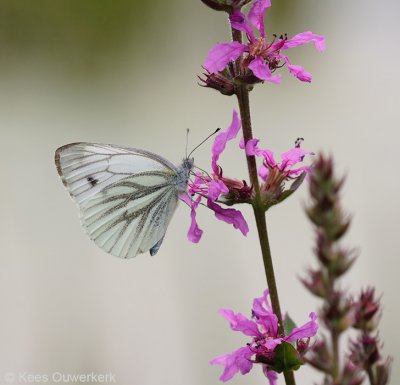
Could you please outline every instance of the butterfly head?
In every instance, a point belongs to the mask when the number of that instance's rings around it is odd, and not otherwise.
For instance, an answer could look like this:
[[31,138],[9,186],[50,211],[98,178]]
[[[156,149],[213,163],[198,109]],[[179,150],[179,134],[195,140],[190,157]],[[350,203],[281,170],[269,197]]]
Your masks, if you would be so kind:
[[194,165],[194,159],[192,156],[191,158],[187,158],[183,159],[182,166],[183,169],[187,171],[188,175],[189,174]]

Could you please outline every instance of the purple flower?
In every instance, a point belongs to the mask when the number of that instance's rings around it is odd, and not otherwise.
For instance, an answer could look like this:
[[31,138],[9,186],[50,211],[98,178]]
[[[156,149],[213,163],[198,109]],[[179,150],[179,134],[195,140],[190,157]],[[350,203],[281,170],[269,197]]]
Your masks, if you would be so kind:
[[260,177],[265,181],[267,181],[271,173],[280,174],[281,183],[285,180],[292,179],[298,176],[304,172],[310,172],[310,166],[302,166],[295,168],[296,164],[303,162],[306,155],[314,155],[313,152],[305,150],[300,147],[303,139],[299,138],[296,142],[294,147],[281,155],[281,163],[277,163],[274,158],[273,152],[269,150],[261,150],[256,146],[249,151],[246,145],[246,154],[259,156],[263,159],[263,163],[258,172]]
[[[222,131],[215,137],[212,149],[211,167],[212,171],[208,173],[202,170],[197,172],[188,184],[188,195],[184,195],[180,198],[191,208],[191,222],[188,234],[189,241],[198,243],[203,233],[196,222],[196,211],[200,204],[214,211],[216,218],[229,224],[241,231],[243,235],[247,235],[249,228],[247,223],[240,211],[232,208],[224,208],[220,204],[232,205],[236,203],[250,203],[254,197],[253,188],[247,182],[227,177],[223,173],[223,169],[219,163],[219,159],[228,142],[236,138],[241,126],[240,118],[234,109],[231,122],[227,129]],[[263,161],[258,170],[260,178],[260,187],[263,201],[266,209],[273,205],[278,203],[290,196],[298,187],[304,178],[305,173],[311,170],[307,165],[298,166],[306,156],[314,153],[305,150],[300,147],[302,139],[298,139],[294,147],[281,155],[281,162],[277,163],[271,150],[259,148],[259,139],[250,139],[245,145],[243,137],[238,146],[245,150],[246,155],[259,157]],[[289,180],[293,181],[290,187],[285,190],[285,183]],[[206,202],[202,203],[203,198]]]
[[[277,84],[281,82],[281,75],[274,75],[275,70],[286,64],[290,73],[303,82],[311,82],[312,76],[303,67],[291,63],[288,57],[280,52],[302,45],[312,42],[317,50],[321,52],[325,50],[325,37],[308,31],[298,34],[289,40],[286,35],[276,36],[269,42],[264,29],[264,16],[265,10],[271,6],[270,0],[254,0],[247,17],[241,11],[236,10],[231,14],[229,18],[232,28],[245,33],[247,37],[247,44],[243,44],[236,41],[232,42],[224,42],[216,44],[209,52],[204,63],[204,67],[212,74],[224,70],[229,63],[244,55],[241,64],[241,71],[240,76],[245,78],[252,74],[258,81],[268,81]],[[258,32],[258,36],[254,35],[253,26]]]
[[[239,144],[240,148],[245,149],[246,155],[251,156],[255,156],[261,159],[262,163],[258,170],[258,174],[261,179],[260,187],[263,200],[266,207],[267,208],[282,201],[292,194],[300,185],[304,179],[305,175],[311,170],[310,166],[305,165],[299,166],[307,155],[313,155],[313,152],[302,149],[300,146],[303,140],[302,138],[297,139],[294,147],[281,155],[281,163],[277,162],[272,151],[267,149],[262,149],[258,147],[259,140],[255,138],[248,141],[245,146],[243,138]],[[289,181],[293,181],[289,188],[285,189],[285,183]]]
[[275,354],[275,348],[284,342],[291,342],[298,341],[304,338],[309,338],[315,335],[318,329],[318,325],[316,322],[317,317],[314,312],[310,313],[310,321],[299,327],[294,328],[288,336],[280,336],[278,333],[278,320],[276,316],[273,312],[268,300],[269,291],[265,290],[263,297],[254,299],[252,311],[252,319],[249,319],[240,313],[235,314],[231,309],[221,309],[219,312],[229,323],[232,330],[241,332],[252,339],[245,346],[238,349],[231,353],[217,357],[209,362],[213,365],[221,365],[225,368],[220,378],[221,381],[229,381],[236,373],[246,374],[252,369],[254,363],[261,364],[265,375],[268,379],[270,385],[276,385],[278,375],[273,369]]
[[[188,234],[188,239],[195,243],[199,242],[203,232],[199,227],[196,220],[196,211],[202,200],[206,199],[206,206],[214,212],[217,219],[232,225],[236,229],[240,230],[243,235],[247,235],[249,229],[246,221],[240,211],[232,208],[224,208],[216,202],[231,204],[232,199],[234,201],[243,201],[249,198],[252,193],[252,189],[244,182],[228,178],[223,175],[222,169],[218,162],[220,156],[224,150],[228,141],[234,139],[237,135],[241,127],[240,119],[237,112],[234,109],[231,123],[227,129],[219,133],[215,138],[212,148],[212,158],[211,163],[212,173],[198,172],[195,176],[194,180],[189,181],[188,186],[188,194],[182,194],[181,198],[191,209],[191,222]],[[192,198],[197,195],[196,199]]]

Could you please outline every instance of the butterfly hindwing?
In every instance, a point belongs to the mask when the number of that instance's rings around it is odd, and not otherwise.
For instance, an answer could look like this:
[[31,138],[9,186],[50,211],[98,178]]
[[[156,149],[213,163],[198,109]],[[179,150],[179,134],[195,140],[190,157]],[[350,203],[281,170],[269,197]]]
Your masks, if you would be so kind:
[[86,143],[76,143],[59,148],[56,152],[56,165],[63,182],[70,194],[80,207],[82,224],[90,237],[101,248],[113,255],[124,258],[134,257],[153,248],[157,251],[175,209],[178,202],[178,192],[176,188],[177,170],[174,165],[158,155],[146,151],[117,146]]

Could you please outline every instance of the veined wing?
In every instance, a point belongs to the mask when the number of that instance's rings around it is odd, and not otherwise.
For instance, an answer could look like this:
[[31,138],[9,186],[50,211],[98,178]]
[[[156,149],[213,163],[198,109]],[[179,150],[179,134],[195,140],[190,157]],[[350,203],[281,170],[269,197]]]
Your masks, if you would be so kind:
[[178,202],[178,192],[176,188],[177,175],[175,166],[158,155],[146,151],[108,145],[77,143],[62,147],[56,151],[56,163],[58,171],[69,192],[81,209],[81,220],[84,228],[97,245],[113,255],[125,258],[133,257],[140,253],[150,250],[156,253]]
[[[55,161],[58,172],[64,184],[72,197],[81,207],[85,206],[90,199],[106,187],[129,176],[136,175],[140,176],[141,173],[150,171],[159,172],[158,179],[162,180],[164,174],[168,174],[172,177],[176,176],[176,167],[170,162],[156,154],[147,151],[120,146],[88,143],[81,142],[66,145],[57,149],[55,155]],[[138,183],[146,183],[146,174],[141,180],[137,179]]]

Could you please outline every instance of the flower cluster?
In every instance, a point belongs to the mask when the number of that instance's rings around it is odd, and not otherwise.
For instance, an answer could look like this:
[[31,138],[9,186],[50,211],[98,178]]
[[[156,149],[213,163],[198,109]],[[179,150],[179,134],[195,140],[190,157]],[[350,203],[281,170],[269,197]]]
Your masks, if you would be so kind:
[[[298,138],[295,143],[294,147],[281,155],[281,162],[279,163],[275,160],[273,152],[267,149],[261,149],[258,147],[259,139],[250,139],[245,145],[243,139],[240,143],[240,147],[245,149],[246,155],[259,157],[262,161],[262,163],[258,170],[258,174],[261,179],[261,194],[265,209],[267,209],[273,205],[281,202],[293,193],[300,185],[304,179],[305,175],[311,170],[310,166],[305,165],[298,167],[296,166],[302,162],[307,155],[314,155],[313,152],[302,149],[301,144],[304,138]],[[292,180],[293,182],[289,188],[285,190],[285,182]]]
[[[356,299],[352,298],[339,288],[338,281],[349,269],[353,264],[356,258],[354,251],[343,248],[339,243],[348,230],[350,223],[348,216],[343,213],[339,195],[343,183],[343,179],[338,180],[334,175],[333,160],[323,156],[319,156],[310,175],[309,181],[312,204],[307,211],[309,217],[316,227],[316,241],[315,252],[319,265],[318,269],[310,269],[307,277],[302,280],[309,291],[323,300],[323,305],[319,313],[321,321],[330,335],[332,343],[328,343],[326,337],[322,336],[317,343],[312,346],[306,359],[308,363],[325,374],[324,384],[359,385],[363,383],[366,374],[369,378],[371,385],[384,385],[388,383],[390,368],[390,359],[382,359],[381,344],[378,338],[373,334],[377,329],[379,319],[381,311],[379,302],[375,297],[373,288],[366,288]],[[341,368],[338,353],[339,336],[352,327],[359,332],[358,339],[349,342],[346,364]]]
[[[217,43],[209,52],[204,63],[204,67],[208,72],[204,81],[206,87],[218,88],[218,84],[214,85],[213,79],[218,79],[219,84],[227,83],[222,87],[226,90],[230,80],[225,71],[229,63],[241,57],[239,72],[235,74],[235,79],[248,84],[253,84],[262,81],[267,81],[277,84],[281,82],[281,74],[273,74],[277,69],[286,65],[290,73],[303,82],[311,82],[312,75],[299,65],[292,64],[289,58],[283,52],[289,49],[312,42],[317,50],[321,52],[325,49],[325,37],[308,31],[300,33],[289,39],[287,35],[273,36],[272,40],[267,37],[264,26],[264,18],[265,10],[271,6],[271,0],[254,0],[247,17],[237,8],[230,14],[229,19],[232,28],[245,33],[248,39],[246,44],[237,41]],[[254,32],[253,28],[257,30],[257,36]],[[225,83],[220,79],[226,79]],[[219,77],[214,75],[220,73]]]
[[245,182],[225,177],[221,168],[218,164],[219,157],[224,150],[227,142],[236,137],[241,127],[241,123],[238,114],[234,110],[231,124],[225,131],[221,131],[215,138],[212,148],[212,173],[208,174],[203,171],[199,171],[194,175],[194,179],[188,182],[188,194],[182,194],[181,199],[191,207],[191,223],[188,234],[189,240],[195,243],[199,242],[203,232],[199,227],[196,220],[196,211],[202,200],[206,198],[206,205],[213,211],[218,219],[232,225],[241,231],[243,235],[247,235],[249,229],[246,221],[240,211],[230,208],[223,208],[216,202],[222,202],[228,204],[233,199],[236,203],[250,201],[252,190]]
[[[231,353],[217,357],[209,362],[213,365],[221,365],[225,368],[220,378],[221,381],[229,381],[236,373],[246,374],[253,368],[253,364],[261,364],[264,373],[269,381],[270,385],[275,385],[277,382],[278,372],[297,369],[303,362],[301,357],[307,350],[309,343],[309,338],[314,336],[318,330],[318,326],[315,313],[309,313],[310,320],[301,327],[292,327],[285,337],[278,334],[278,318],[273,312],[268,300],[269,293],[267,289],[262,297],[254,299],[252,310],[252,319],[248,319],[247,317],[240,313],[235,314],[232,310],[226,309],[222,309],[218,312],[229,322],[232,330],[241,332],[252,339],[245,346],[238,349]],[[297,350],[293,345],[296,343]]]
[[[195,243],[199,242],[203,233],[197,224],[196,212],[202,200],[206,200],[206,206],[213,211],[218,219],[232,225],[246,235],[249,230],[247,223],[240,211],[232,208],[223,208],[219,203],[230,206],[240,203],[252,203],[254,196],[254,189],[245,181],[226,177],[220,164],[219,159],[226,146],[227,142],[236,138],[241,126],[240,118],[234,109],[230,126],[225,130],[219,132],[214,141],[212,148],[211,172],[210,174],[200,170],[194,174],[194,178],[188,182],[188,194],[182,194],[181,199],[191,207],[191,223],[188,234],[189,240]],[[305,156],[312,153],[299,147],[302,140],[297,140],[294,148],[282,154],[280,164],[275,160],[273,152],[267,149],[260,149],[258,145],[259,139],[251,139],[245,144],[243,138],[239,143],[239,147],[244,150],[247,156],[255,156],[261,159],[261,164],[258,170],[260,178],[260,191],[265,210],[287,198],[296,190],[303,180],[310,167],[306,166],[297,167],[298,163],[302,162]],[[285,189],[286,181],[293,181],[289,188]]]

